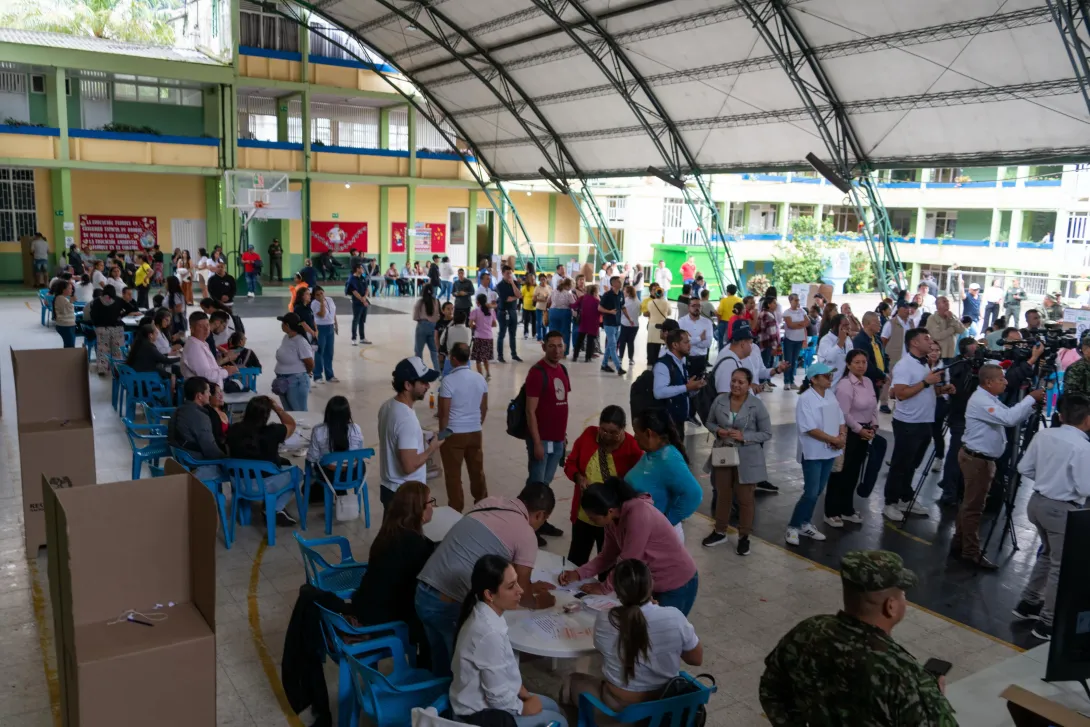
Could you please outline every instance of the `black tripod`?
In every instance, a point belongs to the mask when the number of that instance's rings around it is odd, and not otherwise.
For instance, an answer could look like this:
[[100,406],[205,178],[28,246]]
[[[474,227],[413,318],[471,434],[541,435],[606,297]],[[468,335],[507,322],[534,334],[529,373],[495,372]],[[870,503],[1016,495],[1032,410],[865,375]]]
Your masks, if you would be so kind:
[[[923,470],[914,489],[914,493],[905,510],[905,520],[906,522],[910,511],[918,499],[927,478],[938,454],[936,445],[933,442],[930,448],[930,452]],[[941,439],[945,440],[949,427],[944,421],[942,428]]]
[[1015,429],[1016,444],[1011,450],[1010,462],[1003,478],[1003,500],[1000,507],[1000,511],[993,520],[987,536],[981,547],[981,552],[986,553],[992,537],[1000,520],[1004,522],[1003,531],[1000,536],[1000,549],[1003,537],[1009,535],[1013,551],[1018,551],[1019,547],[1013,523],[1013,513],[1021,482],[1021,474],[1017,468],[1018,462],[1028,447],[1033,438],[1042,426],[1048,426],[1044,413],[1044,405],[1034,406],[1035,413],[1029,420]]

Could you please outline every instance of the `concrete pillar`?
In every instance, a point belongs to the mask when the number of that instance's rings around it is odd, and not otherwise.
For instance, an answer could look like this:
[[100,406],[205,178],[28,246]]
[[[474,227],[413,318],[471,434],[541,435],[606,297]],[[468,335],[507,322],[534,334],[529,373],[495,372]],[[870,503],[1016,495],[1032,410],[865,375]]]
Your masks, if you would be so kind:
[[411,236],[415,226],[416,188],[414,185],[406,186],[406,259],[416,260],[415,245],[415,238]]
[[[1024,187],[1026,178],[1027,178],[1030,172],[1030,166],[1017,166],[1016,179],[1015,187]],[[1012,221],[1012,230],[1013,228],[1013,219]],[[1020,230],[1020,223],[1019,228]]]
[[989,235],[990,245],[994,246],[997,241],[999,241],[1001,227],[1002,211],[996,207],[992,212],[991,226]]
[[927,209],[920,207],[917,212],[916,227],[916,233],[915,237],[917,245],[925,235],[926,217]]
[[1024,214],[1024,210],[1017,210],[1012,210],[1010,233],[1010,247],[1016,248],[1016,243],[1022,241]]
[[477,227],[478,193],[476,189],[470,189],[469,193],[468,210],[466,224],[466,247],[467,253],[465,266],[467,270],[471,269],[477,255]]
[[558,201],[556,193],[550,193],[549,198],[548,223],[547,234],[547,246],[545,250],[538,250],[539,254],[543,253],[552,255],[556,232],[556,227],[557,207]]
[[789,210],[790,204],[784,201],[780,206],[778,223],[780,238],[786,240],[790,231]]
[[379,138],[379,148],[384,149],[389,149],[389,121],[390,107],[380,109]]

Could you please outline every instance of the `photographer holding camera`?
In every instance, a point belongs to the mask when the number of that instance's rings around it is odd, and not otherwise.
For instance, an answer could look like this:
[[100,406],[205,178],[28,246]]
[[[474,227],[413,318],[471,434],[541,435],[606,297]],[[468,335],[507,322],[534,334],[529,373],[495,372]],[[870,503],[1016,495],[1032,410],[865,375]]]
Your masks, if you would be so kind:
[[1003,331],[1001,341],[1012,362],[1006,372],[1006,385],[1002,400],[1009,406],[1017,403],[1019,392],[1030,384],[1035,375],[1037,362],[1045,352],[1045,346],[1043,342],[1038,341],[1029,349],[1030,343],[1024,341],[1022,334],[1017,328],[1009,327]]

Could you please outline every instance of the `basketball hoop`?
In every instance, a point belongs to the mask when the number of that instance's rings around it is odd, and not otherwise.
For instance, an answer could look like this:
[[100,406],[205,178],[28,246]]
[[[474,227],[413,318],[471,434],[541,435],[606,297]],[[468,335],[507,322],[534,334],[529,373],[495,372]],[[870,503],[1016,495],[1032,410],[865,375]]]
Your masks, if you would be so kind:
[[244,213],[244,225],[248,225],[251,220],[268,208],[269,204],[266,200],[260,199],[254,199],[251,204],[251,208]]

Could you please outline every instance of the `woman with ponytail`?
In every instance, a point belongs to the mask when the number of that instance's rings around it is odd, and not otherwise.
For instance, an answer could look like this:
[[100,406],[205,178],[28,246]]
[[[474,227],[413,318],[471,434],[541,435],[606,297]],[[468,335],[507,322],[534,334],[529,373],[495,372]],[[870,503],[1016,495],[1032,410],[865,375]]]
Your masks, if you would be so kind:
[[555,721],[562,727],[567,727],[567,721],[556,702],[550,698],[530,693],[523,684],[518,659],[512,648],[504,615],[505,611],[518,609],[522,593],[514,567],[505,559],[496,555],[484,555],[476,563],[472,572],[470,590],[462,605],[453,661],[453,677],[449,693],[451,708],[457,721],[484,727],[503,724],[513,718],[516,727],[544,727]]
[[614,583],[620,606],[598,613],[594,630],[595,647],[603,657],[602,678],[576,672],[567,677],[561,689],[559,702],[567,707],[578,709],[579,694],[590,693],[616,712],[633,704],[659,699],[666,684],[678,675],[681,661],[693,666],[702,665],[703,649],[692,625],[677,608],[657,605],[653,599],[653,580],[647,565],[639,560],[630,559],[619,562],[614,570]]
[[690,469],[683,441],[670,417],[663,410],[651,409],[637,415],[633,421],[636,440],[645,453],[637,463],[625,476],[626,482],[637,491],[650,494],[655,505],[678,530],[678,536],[683,538],[680,523],[696,511],[702,501],[702,489]]
[[631,559],[642,561],[649,568],[654,584],[653,598],[662,606],[672,606],[687,615],[695,601],[699,582],[696,566],[671,524],[655,506],[649,494],[637,492],[626,481],[610,476],[604,482],[589,486],[582,496],[582,507],[592,524],[605,528],[605,540],[601,552],[586,565],[561,573],[559,579],[560,586],[594,577],[613,568],[604,583],[592,583],[581,586],[582,591],[594,594],[612,593],[616,588],[617,566],[620,561]]

